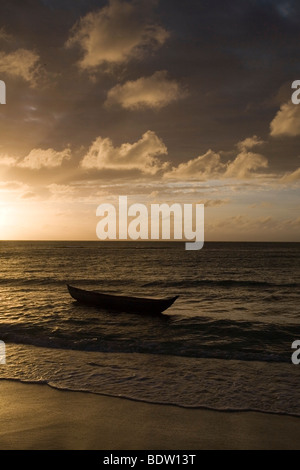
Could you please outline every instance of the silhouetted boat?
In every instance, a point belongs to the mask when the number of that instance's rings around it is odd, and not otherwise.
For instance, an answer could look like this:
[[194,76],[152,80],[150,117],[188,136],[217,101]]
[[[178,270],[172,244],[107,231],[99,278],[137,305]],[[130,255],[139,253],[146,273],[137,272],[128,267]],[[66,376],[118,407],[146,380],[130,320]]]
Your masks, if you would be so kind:
[[73,287],[67,284],[68,290],[71,296],[76,300],[82,303],[110,310],[117,311],[152,314],[160,314],[171,306],[179,296],[171,297],[162,299],[146,298],[107,294],[97,291],[89,291]]

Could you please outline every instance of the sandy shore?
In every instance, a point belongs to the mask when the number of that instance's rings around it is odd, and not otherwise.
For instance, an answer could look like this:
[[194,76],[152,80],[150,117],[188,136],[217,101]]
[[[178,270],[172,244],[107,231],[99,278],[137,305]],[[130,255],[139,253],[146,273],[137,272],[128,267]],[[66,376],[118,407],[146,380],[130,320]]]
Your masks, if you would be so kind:
[[0,449],[77,449],[120,450],[169,450],[234,449],[300,449],[300,419],[291,417],[253,413],[227,413],[149,404],[79,392],[67,392],[55,390],[45,385],[33,385],[1,380],[0,385],[1,397],[0,420]]

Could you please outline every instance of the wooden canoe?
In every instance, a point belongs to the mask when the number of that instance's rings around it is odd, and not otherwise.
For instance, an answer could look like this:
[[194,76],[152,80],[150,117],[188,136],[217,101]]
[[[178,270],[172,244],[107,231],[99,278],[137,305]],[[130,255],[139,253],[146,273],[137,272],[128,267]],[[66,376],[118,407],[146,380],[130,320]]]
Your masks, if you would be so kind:
[[161,299],[150,298],[132,297],[128,296],[107,294],[97,291],[92,291],[80,289],[67,284],[68,290],[71,296],[76,300],[82,303],[102,308],[102,309],[116,311],[131,312],[143,314],[160,314],[171,306],[179,296],[172,297]]

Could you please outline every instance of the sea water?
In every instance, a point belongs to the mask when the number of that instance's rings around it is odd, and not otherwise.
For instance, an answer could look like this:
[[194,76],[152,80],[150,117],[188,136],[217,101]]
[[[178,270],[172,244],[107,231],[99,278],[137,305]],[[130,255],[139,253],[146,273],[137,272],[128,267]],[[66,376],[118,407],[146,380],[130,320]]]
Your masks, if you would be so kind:
[[[154,403],[173,404],[186,407],[201,407],[219,410],[251,410],[300,416],[300,367],[291,363],[292,343],[300,338],[299,292],[300,280],[300,243],[206,243],[202,251],[186,252],[182,243],[100,242],[0,242],[0,339],[6,343],[6,364],[0,366],[0,378],[35,383],[45,383],[56,388],[117,396]],[[68,295],[66,283],[87,289],[96,289],[111,293],[160,297],[181,295],[174,305],[160,317],[140,314],[116,313],[78,304]]]

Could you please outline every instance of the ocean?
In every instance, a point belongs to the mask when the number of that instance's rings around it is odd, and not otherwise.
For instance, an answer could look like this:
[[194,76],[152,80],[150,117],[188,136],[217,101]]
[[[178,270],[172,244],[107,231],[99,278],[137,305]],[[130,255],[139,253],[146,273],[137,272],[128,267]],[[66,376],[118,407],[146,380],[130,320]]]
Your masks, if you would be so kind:
[[[300,416],[300,367],[291,363],[292,343],[300,338],[300,243],[206,243],[201,251],[185,251],[183,243],[121,242],[8,242],[3,240],[0,244],[0,339],[6,343],[6,365],[0,365],[0,378],[33,383],[42,383],[58,389],[89,392],[153,403],[231,411],[252,411]],[[109,312],[78,304],[68,295],[66,283],[88,289],[97,289],[112,293],[161,297],[179,295],[179,299],[160,317],[145,315]]]

